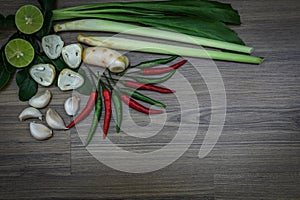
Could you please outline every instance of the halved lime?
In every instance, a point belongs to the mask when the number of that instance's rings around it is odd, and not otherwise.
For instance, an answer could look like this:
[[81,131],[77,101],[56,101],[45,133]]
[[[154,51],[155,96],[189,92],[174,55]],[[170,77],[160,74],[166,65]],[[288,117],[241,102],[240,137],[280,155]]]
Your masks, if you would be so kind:
[[6,46],[5,47],[5,55],[8,62],[13,66],[19,68],[25,67],[29,65],[32,61],[34,58],[34,49],[32,45],[27,41],[23,39],[17,38],[8,42]]
[[40,10],[40,9],[33,5],[24,5],[17,10],[15,17],[15,22],[18,29],[20,31],[23,33],[27,34],[31,34],[36,32],[42,28],[44,20],[43,15]]

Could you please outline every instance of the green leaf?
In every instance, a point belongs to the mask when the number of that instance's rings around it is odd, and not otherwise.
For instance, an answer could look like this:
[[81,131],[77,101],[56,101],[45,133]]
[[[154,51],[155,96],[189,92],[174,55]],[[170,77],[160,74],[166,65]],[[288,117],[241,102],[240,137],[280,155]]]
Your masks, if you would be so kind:
[[[10,79],[12,75],[12,74],[6,71],[4,67],[0,66],[0,91],[6,86]],[[2,64],[1,62],[0,65]]]
[[141,62],[138,64],[134,66],[131,66],[131,68],[148,68],[164,64],[166,64],[174,60],[178,57],[176,54],[175,56],[167,57],[168,58],[157,59],[146,61]]
[[49,34],[50,34],[50,33],[52,29],[52,11],[45,11],[44,16],[44,22],[42,27],[41,30],[39,30],[36,34],[37,37],[41,39],[43,37]]
[[40,4],[43,12],[44,18],[44,23],[42,28],[36,34],[37,37],[41,39],[42,37],[47,35],[50,34],[52,27],[52,10],[55,8],[56,4],[56,0],[38,0],[38,1]]
[[22,101],[27,101],[36,94],[38,89],[38,85],[31,77],[28,71],[28,69],[24,69],[17,72],[16,77],[16,82],[19,87],[19,99]]
[[228,23],[236,24],[240,24],[240,17],[237,11],[232,8],[230,4],[227,4],[219,2],[214,1],[194,0],[184,0],[186,1],[178,0],[173,0],[171,1],[164,1],[159,3],[159,5],[158,6],[156,2],[151,2],[151,5],[147,5],[147,9],[153,9],[158,10],[164,12],[170,12],[175,14],[178,13],[183,14],[187,16],[195,16],[207,19],[212,19],[223,22]]
[[0,65],[9,73],[14,73],[16,69],[15,67],[14,67],[10,64],[9,63],[6,58],[5,56],[4,47],[5,46],[3,46],[0,51]]
[[139,2],[117,3],[107,3],[110,5],[114,5],[118,7],[121,7],[127,10],[129,9],[136,8],[140,9],[151,10],[157,12],[159,11],[167,16],[173,15],[174,16],[195,16],[207,19],[212,19],[223,22],[228,23],[236,24],[240,24],[240,17],[237,11],[232,8],[230,4],[227,4],[214,1],[196,0],[184,0],[186,1],[178,0],[172,0],[170,1],[163,1],[155,2],[151,1],[147,2]]
[[[236,32],[235,32],[222,22],[209,20],[210,19],[204,19],[198,18],[198,19],[186,17],[184,18],[176,19],[170,18],[164,18],[160,20],[146,19],[141,19],[141,23],[163,29],[176,31],[190,35],[198,36],[213,39],[230,42],[240,44],[244,44],[243,40],[238,36]],[[188,24],[193,24],[193,26],[187,25]]]
[[64,69],[69,67],[68,66],[64,61],[61,55],[59,58],[53,60],[49,58],[43,53],[39,53],[36,58],[34,64],[51,64],[56,67],[56,72],[58,73]]
[[13,15],[9,15],[5,17],[1,14],[0,15],[0,30],[13,29],[17,28],[16,27],[15,22],[15,16]]
[[82,75],[84,79],[84,85],[77,89],[75,90],[81,94],[88,96],[89,96],[92,91],[93,91],[94,87],[91,81],[86,74],[86,73],[83,69],[80,69],[79,68],[78,73]]
[[56,0],[38,0],[39,4],[40,4],[43,11],[51,11],[55,8],[56,4]]
[[[52,60],[52,62],[56,68],[57,72],[61,72],[63,69],[68,68],[69,68],[67,64],[65,62],[62,56],[60,56],[60,57],[54,60]],[[73,71],[77,71],[76,69],[72,69]]]

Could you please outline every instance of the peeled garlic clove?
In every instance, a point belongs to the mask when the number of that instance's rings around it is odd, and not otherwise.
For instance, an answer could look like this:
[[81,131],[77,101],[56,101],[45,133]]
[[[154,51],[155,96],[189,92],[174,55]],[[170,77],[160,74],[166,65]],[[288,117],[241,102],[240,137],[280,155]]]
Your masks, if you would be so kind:
[[88,47],[84,49],[82,58],[84,63],[103,67],[108,68],[111,72],[115,73],[119,73],[123,71],[128,67],[129,63],[129,61],[127,57],[116,51],[108,48],[100,47]]
[[56,35],[47,35],[42,38],[42,46],[43,50],[47,56],[51,59],[55,59],[59,57],[61,53],[62,49],[64,45],[64,43],[61,38],[60,36]]
[[66,100],[64,104],[64,108],[67,114],[71,116],[77,115],[75,114],[78,112],[80,105],[80,98],[77,96],[73,96],[71,97],[70,97]]
[[35,139],[40,140],[44,140],[49,138],[52,137],[53,133],[52,130],[51,130],[46,126],[42,124],[34,123],[36,122],[31,122],[30,125],[30,130],[31,134]]
[[55,68],[53,65],[49,64],[39,64],[32,66],[29,71],[30,74],[33,79],[39,84],[43,86],[50,86],[53,82],[55,78],[56,73]]
[[33,118],[37,118],[41,120],[42,120],[42,113],[37,109],[33,107],[30,107],[26,108],[20,113],[19,118],[20,121],[23,121],[27,119]]
[[62,56],[64,60],[69,67],[73,69],[78,68],[81,62],[82,52],[82,46],[79,44],[71,44],[64,47],[63,46],[62,52]]
[[52,96],[50,91],[49,90],[45,90],[47,91],[37,93],[36,95],[32,97],[29,101],[29,105],[35,108],[43,108],[47,106],[49,104],[51,97]]
[[76,89],[80,87],[84,84],[84,79],[80,74],[75,72],[71,70],[66,68],[67,69],[62,70],[59,75],[58,80],[58,87],[63,91]]
[[66,129],[65,123],[64,122],[60,115],[54,110],[50,108],[49,108],[46,113],[46,121],[50,128],[51,127],[53,129]]

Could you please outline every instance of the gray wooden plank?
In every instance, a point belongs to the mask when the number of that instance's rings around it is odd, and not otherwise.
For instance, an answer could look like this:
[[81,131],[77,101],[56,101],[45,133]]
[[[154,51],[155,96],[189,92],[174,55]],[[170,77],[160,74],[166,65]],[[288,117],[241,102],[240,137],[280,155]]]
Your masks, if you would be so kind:
[[[211,174],[208,174],[206,179],[197,179],[195,183],[198,187],[198,189],[188,187],[190,186],[189,181],[183,180],[179,180],[176,176],[162,177],[155,173],[140,175],[111,172],[106,174],[95,174],[91,176],[81,176],[80,178],[76,176],[41,176],[17,177],[13,178],[9,177],[2,177],[0,183],[1,187],[1,199],[15,199],[19,198],[26,199],[39,199],[54,198],[77,199],[125,199],[158,198],[173,198],[186,196],[186,198],[193,197],[199,197],[199,199],[213,199],[213,179]],[[210,183],[207,182],[209,177]]]
[[247,200],[256,199],[262,199],[266,200],[273,199],[284,199],[295,200],[300,198],[299,186],[300,178],[299,173],[293,173],[284,172],[280,173],[252,173],[230,174],[223,173],[221,174],[215,174],[215,198],[219,200],[224,199],[228,199],[232,200],[239,199]]
[[[299,84],[300,80],[299,57],[300,4],[295,0],[250,1],[244,0],[221,0],[227,3],[232,3],[233,7],[240,11],[243,24],[239,26],[232,26],[248,45],[255,47],[254,55],[265,57],[265,62],[261,66],[224,62],[215,62],[222,76],[225,85],[228,105],[225,126],[217,144],[209,155],[203,159],[198,159],[198,152],[208,127],[211,116],[211,106],[210,97],[205,83],[191,66],[177,70],[192,83],[200,102],[201,114],[198,121],[199,125],[198,133],[193,143],[181,158],[168,167],[152,173],[138,175],[119,172],[108,167],[98,161],[86,151],[75,130],[70,133],[58,133],[50,140],[44,143],[35,142],[29,135],[27,123],[18,123],[17,114],[27,105],[17,99],[17,86],[13,80],[0,94],[0,166],[0,199],[48,199],[52,198],[77,199],[268,199],[299,199],[299,187],[300,99]],[[169,106],[170,121],[163,132],[155,137],[137,140],[124,134],[117,135],[112,133],[110,137],[114,143],[129,151],[136,152],[148,152],[162,148],[174,135],[171,130],[175,130],[181,114],[178,110],[178,103],[171,97],[158,96]],[[27,3],[38,3],[34,1],[12,1],[1,0],[0,14],[11,14],[20,6]],[[61,104],[70,93],[61,93],[58,89],[51,88],[55,95],[52,105],[62,113]],[[136,63],[144,59],[160,56],[148,54],[130,53],[129,58]],[[58,7],[84,4],[99,1],[89,0],[84,2],[76,1],[58,1]],[[65,43],[75,42],[77,33],[62,33]],[[148,124],[146,119],[132,113],[139,125]],[[1,46],[9,35],[8,31],[0,37]],[[192,111],[184,114],[193,117],[196,113]],[[187,125],[196,121],[191,120],[183,122]],[[67,123],[71,119],[65,116]]]
[[[1,91],[0,118],[1,135],[0,148],[0,176],[25,176],[45,174],[54,175],[69,175],[71,171],[70,160],[70,136],[69,131],[54,131],[54,137],[46,141],[37,141],[30,136],[29,123],[33,121],[40,121],[35,119],[31,119],[27,121],[20,122],[18,118],[19,113],[28,106],[28,102],[20,102],[16,93],[17,87],[13,79],[10,84],[7,86],[5,91]],[[50,107],[56,110],[66,119],[68,119],[61,105],[64,99],[65,95],[58,96],[58,89],[51,89],[54,97],[49,106]],[[41,112],[45,115],[46,109],[41,109]],[[45,118],[42,123],[45,123]]]

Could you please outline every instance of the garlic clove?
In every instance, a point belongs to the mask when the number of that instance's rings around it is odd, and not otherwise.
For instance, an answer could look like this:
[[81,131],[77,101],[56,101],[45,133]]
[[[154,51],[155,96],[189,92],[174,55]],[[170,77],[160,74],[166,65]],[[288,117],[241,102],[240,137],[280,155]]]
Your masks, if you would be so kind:
[[30,74],[33,79],[39,84],[43,86],[50,86],[53,82],[55,78],[56,73],[55,68],[53,65],[49,64],[39,64],[32,66],[29,71]]
[[124,71],[129,65],[129,61],[127,57],[116,51],[108,48],[102,47],[88,47],[86,48],[85,48],[82,54],[82,59],[84,63],[102,67],[107,68],[112,72],[115,73],[119,73]]
[[75,72],[71,70],[66,68],[67,69],[62,70],[59,75],[58,80],[58,87],[63,91],[71,90],[76,89],[80,87],[84,84],[84,79],[80,74]]
[[47,35],[42,38],[42,46],[43,50],[47,56],[51,59],[55,59],[59,57],[62,51],[63,45],[64,47],[64,42],[62,40],[60,36],[56,35]]
[[30,107],[26,108],[20,113],[19,118],[20,121],[23,121],[27,119],[33,118],[37,118],[41,120],[42,120],[42,113],[37,109],[33,107]]
[[47,91],[37,93],[36,95],[32,97],[29,101],[29,105],[35,108],[42,108],[46,107],[49,103],[52,96],[51,92],[49,90],[45,90]]
[[64,60],[69,67],[73,69],[78,68],[81,62],[82,52],[82,46],[79,44],[71,44],[64,47],[63,46],[62,52],[62,56]]
[[49,108],[46,113],[46,121],[49,127],[51,127],[53,129],[66,129],[65,123],[64,122],[61,116],[54,110],[50,108]]
[[71,97],[70,97],[66,100],[64,104],[64,108],[67,114],[71,116],[77,115],[75,114],[78,112],[80,105],[80,98],[77,96],[73,96]]
[[45,140],[51,137],[52,137],[53,133],[51,129],[50,129],[46,126],[42,124],[34,123],[36,122],[31,122],[30,125],[30,130],[31,134],[35,139],[40,140]]

